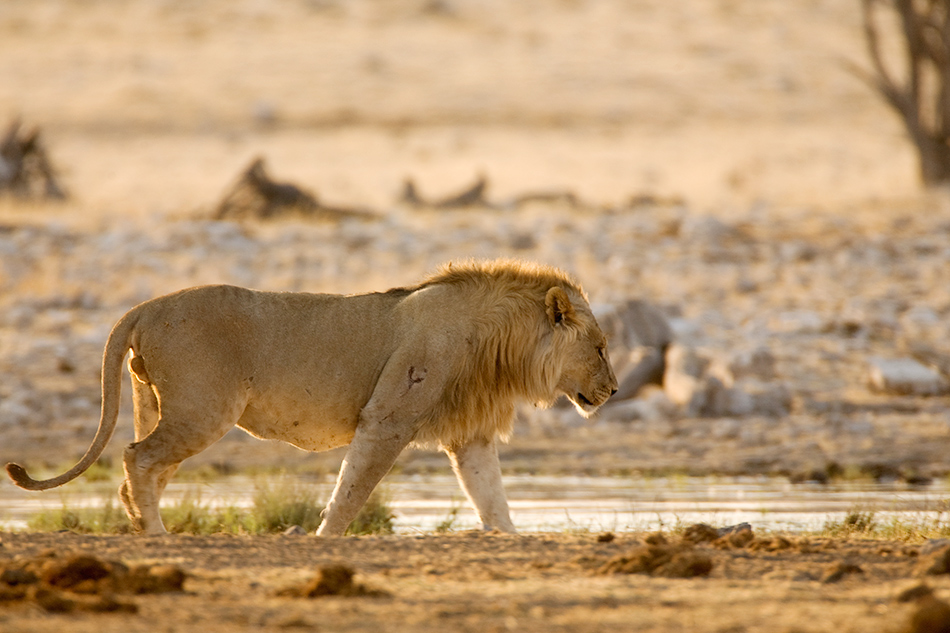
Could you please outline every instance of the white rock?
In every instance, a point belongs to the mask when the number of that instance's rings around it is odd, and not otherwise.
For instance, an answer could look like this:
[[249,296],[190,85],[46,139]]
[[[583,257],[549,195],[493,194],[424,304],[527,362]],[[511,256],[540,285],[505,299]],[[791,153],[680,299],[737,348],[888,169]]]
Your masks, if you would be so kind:
[[763,430],[757,426],[745,426],[741,429],[738,438],[741,447],[746,447],[759,446],[765,443],[765,434]]
[[673,344],[667,349],[666,358],[667,370],[691,377],[695,378],[699,378],[704,375],[710,364],[710,360],[698,352],[693,348],[678,344]]
[[861,420],[844,425],[844,431],[848,434],[863,437],[871,437],[874,433],[874,427],[872,423],[866,420]]
[[793,402],[792,393],[786,384],[781,382],[774,382],[762,383],[751,380],[745,380],[740,383],[741,389],[751,396],[753,412],[758,415],[774,417],[781,417],[787,415],[791,410]]
[[[702,377],[709,364],[709,360],[699,356],[694,349],[678,344],[672,344],[666,352],[666,365],[663,382],[666,394],[671,401],[679,405],[689,405],[697,396],[702,387]],[[695,409],[698,405],[701,409],[705,405],[697,402],[688,408]]]
[[767,381],[776,379],[775,358],[769,350],[763,347],[759,347],[753,350],[740,352],[733,356],[729,362],[728,367],[734,379],[751,378]]
[[655,422],[668,420],[675,416],[676,407],[666,396],[662,391],[657,388],[644,397],[628,400],[619,401],[605,405],[597,415],[605,421],[627,423],[639,420],[650,422]]
[[724,418],[713,423],[711,430],[712,437],[719,440],[734,439],[738,437],[742,427],[740,422],[733,418]]
[[788,311],[780,313],[770,320],[770,328],[776,332],[790,334],[808,334],[821,332],[826,327],[826,322],[818,313],[805,310],[799,310],[797,311]]
[[733,400],[732,389],[725,384],[720,378],[712,375],[705,377],[702,382],[702,390],[695,395],[689,406],[688,411],[690,415],[715,417],[732,414],[731,405]]
[[923,395],[935,395],[946,393],[949,386],[946,380],[936,371],[911,358],[890,359],[870,358],[869,383],[872,389],[885,393]]
[[606,421],[615,422],[628,422],[645,419],[646,408],[641,400],[630,400],[620,401],[615,404],[608,403],[598,412],[598,417]]
[[644,300],[630,300],[616,306],[596,305],[591,307],[599,324],[609,340],[611,358],[615,364],[615,371],[619,371],[626,361],[629,354],[643,348],[664,349],[673,339],[673,333],[665,315],[656,307]]
[[23,303],[19,303],[8,308],[0,318],[0,325],[11,327],[22,330],[29,328],[32,324],[37,315],[37,310],[32,306]]
[[32,409],[19,399],[10,398],[0,401],[0,428],[4,428],[20,426],[29,421],[33,414]]
[[680,317],[671,317],[668,320],[674,339],[679,342],[686,344],[698,344],[703,338],[703,330],[702,325],[694,321]]
[[713,216],[687,216],[681,224],[680,229],[681,237],[687,240],[694,240],[715,245],[719,245],[726,241],[739,237],[739,232],[733,227]]
[[900,317],[899,322],[901,327],[909,338],[920,339],[939,339],[942,333],[941,331],[944,326],[943,320],[940,317],[933,309],[927,306],[915,306],[906,312]]
[[756,403],[754,397],[741,389],[733,387],[725,391],[724,407],[721,411],[715,412],[719,415],[728,415],[740,417],[752,414],[756,412]]
[[929,326],[939,324],[941,320],[937,312],[928,306],[914,306],[905,312],[900,319],[903,322],[911,322],[920,325]]
[[622,400],[637,396],[644,387],[650,384],[662,384],[665,371],[665,355],[660,349],[649,347],[640,347],[629,354],[619,362],[613,362],[614,371],[618,381],[618,390],[613,399]]

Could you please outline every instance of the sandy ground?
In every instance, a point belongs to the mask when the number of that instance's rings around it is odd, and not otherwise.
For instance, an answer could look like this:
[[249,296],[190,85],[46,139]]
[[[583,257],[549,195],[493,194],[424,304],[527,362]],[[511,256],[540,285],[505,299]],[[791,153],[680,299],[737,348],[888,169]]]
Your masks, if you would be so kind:
[[[950,590],[945,576],[921,581],[919,547],[879,541],[842,542],[817,539],[756,539],[741,546],[705,543],[686,547],[689,555],[709,563],[707,576],[682,578],[640,573],[613,573],[609,564],[644,546],[644,534],[625,534],[603,543],[604,535],[540,535],[525,537],[468,532],[444,536],[374,537],[315,540],[310,537],[105,537],[4,534],[0,562],[6,569],[18,569],[38,556],[66,558],[81,554],[128,565],[175,566],[188,574],[181,591],[154,595],[114,595],[137,613],[90,613],[75,605],[68,613],[49,613],[42,605],[50,600],[7,601],[0,609],[0,627],[12,633],[58,631],[68,622],[69,631],[107,633],[114,631],[278,631],[285,630],[368,631],[657,631],[686,630],[700,632],[749,631],[899,631],[919,607],[914,601],[898,600],[904,591],[924,583],[943,598]],[[372,594],[352,596],[284,597],[279,592],[309,583],[321,568],[342,564],[356,573],[354,581]],[[77,604],[96,598],[89,587],[83,595],[64,589],[56,595]]]
[[[500,0],[211,2],[42,0],[0,3],[0,123],[15,116],[40,127],[72,198],[61,205],[0,200],[0,459],[58,468],[84,451],[98,416],[98,356],[111,324],[134,303],[184,286],[222,282],[276,290],[354,292],[411,283],[451,257],[517,256],[559,265],[577,275],[598,307],[647,298],[676,321],[679,339],[716,357],[768,348],[793,402],[787,414],[689,418],[668,407],[660,393],[646,394],[644,409],[617,409],[588,424],[564,411],[524,412],[502,462],[517,472],[795,474],[830,471],[937,477],[947,474],[949,398],[873,394],[866,385],[869,359],[899,357],[920,343],[946,355],[950,331],[950,206],[945,193],[919,190],[914,154],[896,119],[847,67],[866,63],[857,6],[852,0],[777,2],[546,1],[512,4]],[[631,630],[768,631],[893,631],[913,607],[895,605],[893,596],[914,581],[913,560],[898,545],[874,543],[777,552],[709,549],[715,565],[708,579],[670,580],[638,575],[592,576],[590,558],[608,558],[633,545],[634,535],[598,545],[591,536],[461,536],[324,541],[280,538],[92,538],[67,535],[5,535],[2,556],[27,555],[46,548],[90,550],[112,558],[180,563],[190,575],[184,595],[140,597],[140,615],[49,615],[28,604],[0,610],[3,631],[74,630],[220,630],[314,628],[326,630]],[[210,210],[241,169],[256,155],[266,156],[273,175],[313,190],[327,203],[369,207],[379,219],[323,224],[294,220],[242,224],[210,221]],[[407,176],[429,197],[455,192],[480,175],[488,177],[492,201],[538,190],[573,191],[583,204],[437,213],[408,210],[395,201]],[[315,457],[234,434],[196,460],[225,469],[252,465],[333,471],[341,453]],[[391,596],[308,600],[273,597],[273,591],[332,559],[347,562],[365,583]],[[828,564],[855,557],[865,572],[830,585],[819,582]],[[398,464],[405,471],[447,468],[443,456],[411,451]],[[108,454],[115,458],[132,433],[124,421]]]

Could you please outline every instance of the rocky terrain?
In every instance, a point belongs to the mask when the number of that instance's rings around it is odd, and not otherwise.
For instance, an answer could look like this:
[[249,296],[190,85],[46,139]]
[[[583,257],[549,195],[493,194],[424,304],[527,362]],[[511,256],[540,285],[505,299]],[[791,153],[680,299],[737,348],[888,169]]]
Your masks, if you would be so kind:
[[[606,472],[764,473],[819,480],[841,475],[920,481],[947,473],[950,199],[917,185],[912,149],[893,116],[847,67],[864,63],[859,14],[848,0],[776,5],[546,2],[530,10],[497,3],[400,1],[383,8],[367,3],[205,4],[202,9],[171,9],[161,2],[121,3],[114,10],[64,1],[0,7],[0,113],[42,126],[46,154],[71,196],[61,203],[0,199],[0,457],[56,467],[83,452],[97,419],[99,357],[110,327],[131,305],[197,283],[230,283],[274,290],[361,292],[411,283],[449,259],[512,256],[554,264],[578,276],[612,335],[611,356],[629,388],[596,419],[584,422],[568,409],[524,410],[504,463],[519,470]],[[224,214],[218,203],[254,156],[266,157],[269,173],[313,209],[357,209],[360,213],[288,214],[266,219]],[[315,458],[233,434],[202,458],[224,469],[272,462],[332,469],[340,454]],[[400,468],[445,468],[442,459],[411,452]],[[468,204],[442,204],[481,176]],[[638,304],[664,325],[656,332],[639,322]],[[112,456],[131,435],[130,424],[121,423]],[[658,385],[634,388],[652,373]]]
[[[442,212],[393,207],[377,219],[319,223],[289,220],[244,224],[198,218],[173,218],[149,226],[76,228],[52,222],[8,224],[0,235],[3,292],[0,296],[0,458],[57,464],[82,452],[97,421],[99,357],[111,324],[129,307],[158,294],[201,283],[225,282],[270,289],[351,292],[408,284],[461,252],[476,257],[508,256],[556,263],[579,276],[611,336],[611,356],[622,379],[655,345],[626,302],[643,300],[668,330],[662,344],[665,375],[627,399],[610,403],[597,418],[586,422],[569,409],[525,410],[510,448],[515,452],[541,441],[553,451],[536,467],[555,470],[784,474],[816,479],[845,473],[910,478],[941,476],[947,472],[947,382],[938,369],[948,358],[950,226],[941,198],[933,197],[917,208],[866,209],[859,220],[817,212],[777,213],[764,206],[728,220],[694,212],[684,205],[646,204],[585,209],[539,203],[514,212],[477,208]],[[920,363],[921,378],[900,379],[896,361]],[[130,435],[130,424],[122,423],[112,455]],[[280,448],[251,443],[265,460]],[[229,461],[229,448],[224,445],[212,459]],[[224,440],[251,449],[238,433]]]

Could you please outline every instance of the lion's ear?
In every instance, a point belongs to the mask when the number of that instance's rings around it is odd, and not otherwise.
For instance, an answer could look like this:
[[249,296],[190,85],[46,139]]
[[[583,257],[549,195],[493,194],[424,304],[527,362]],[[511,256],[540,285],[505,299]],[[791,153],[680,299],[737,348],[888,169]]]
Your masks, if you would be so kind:
[[570,300],[563,288],[556,286],[549,289],[547,293],[545,301],[547,314],[552,326],[564,323],[573,319],[575,312]]

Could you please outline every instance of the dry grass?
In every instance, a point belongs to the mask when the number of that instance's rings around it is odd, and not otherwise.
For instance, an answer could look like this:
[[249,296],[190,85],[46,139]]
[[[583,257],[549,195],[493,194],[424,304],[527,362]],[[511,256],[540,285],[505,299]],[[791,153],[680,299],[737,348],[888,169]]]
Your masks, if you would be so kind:
[[[164,524],[169,532],[207,535],[219,533],[242,534],[257,534],[280,533],[293,526],[299,526],[308,532],[314,532],[319,525],[324,505],[315,487],[281,478],[277,484],[256,483],[251,508],[245,509],[231,505],[217,506],[203,500],[198,489],[185,495],[174,505],[163,507],[161,511]],[[123,509],[116,504],[111,495],[103,498],[102,502],[89,507],[72,507],[65,498],[60,508],[38,513],[28,520],[28,529],[35,531],[57,531],[64,530],[84,534],[122,534],[132,532],[132,527]],[[384,492],[377,491],[370,498],[351,525],[347,533],[354,535],[392,533],[394,516]]]
[[921,512],[906,516],[883,517],[874,510],[856,508],[851,510],[840,520],[830,520],[826,521],[819,535],[835,538],[860,538],[894,540],[906,542],[918,542],[929,539],[950,537],[950,512],[946,500],[941,508],[927,512]]

